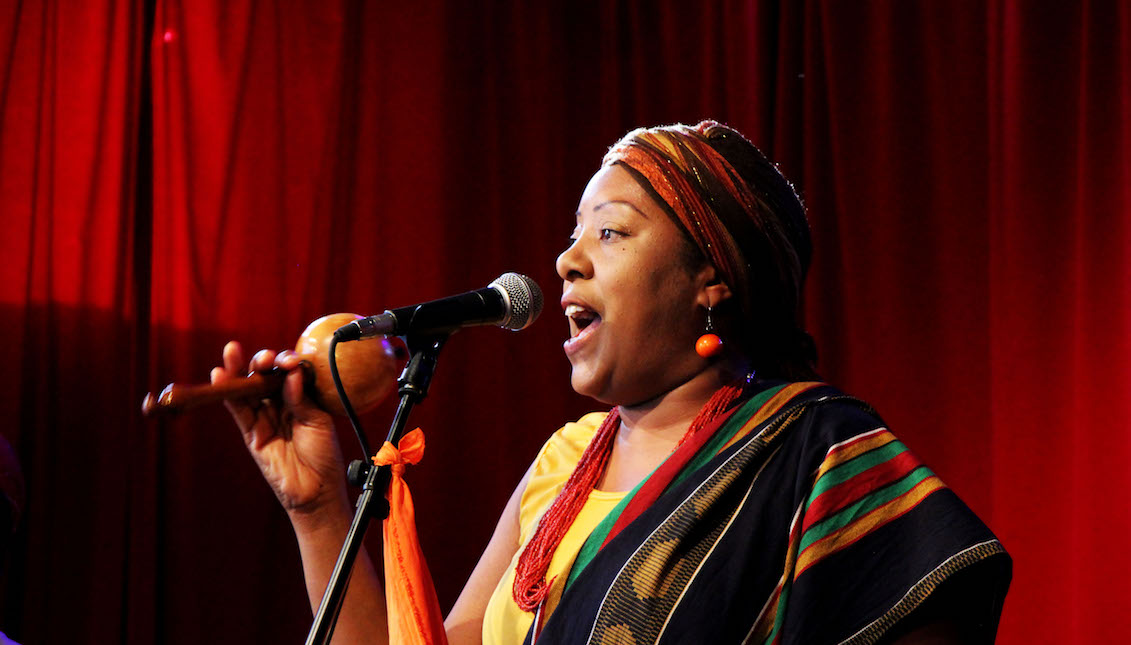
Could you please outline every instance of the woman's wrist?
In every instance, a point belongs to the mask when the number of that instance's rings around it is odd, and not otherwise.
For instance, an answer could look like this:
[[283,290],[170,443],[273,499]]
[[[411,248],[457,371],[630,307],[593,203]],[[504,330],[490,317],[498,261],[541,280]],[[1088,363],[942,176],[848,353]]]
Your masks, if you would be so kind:
[[352,521],[352,514],[345,495],[321,503],[313,502],[294,508],[287,509],[288,516],[297,534],[319,533],[324,532],[345,533]]

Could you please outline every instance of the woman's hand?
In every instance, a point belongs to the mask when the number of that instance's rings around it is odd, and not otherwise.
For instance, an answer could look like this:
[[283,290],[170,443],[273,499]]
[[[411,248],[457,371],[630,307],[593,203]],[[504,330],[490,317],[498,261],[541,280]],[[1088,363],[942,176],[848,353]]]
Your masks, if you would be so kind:
[[[253,372],[277,367],[288,372],[280,396],[264,400],[226,401],[227,406],[239,427],[249,451],[290,517],[299,545],[308,597],[313,611],[317,611],[351,521],[342,456],[331,417],[304,394],[301,358],[292,352],[261,350],[252,358],[249,367]],[[350,584],[335,631],[334,643],[389,643],[383,590],[368,555],[362,547],[354,565]],[[223,366],[212,369],[212,383],[243,377],[247,369],[241,346],[230,341],[223,350]]]
[[[225,403],[239,427],[249,451],[280,502],[295,521],[324,513],[348,512],[343,461],[333,422],[329,414],[318,407],[304,392],[301,358],[290,350],[279,353],[261,349],[252,359],[247,369],[257,371],[278,367],[288,372],[281,395],[270,399],[229,401]],[[223,367],[213,368],[210,382],[217,383],[244,376],[246,363],[241,346],[232,340],[223,349]]]

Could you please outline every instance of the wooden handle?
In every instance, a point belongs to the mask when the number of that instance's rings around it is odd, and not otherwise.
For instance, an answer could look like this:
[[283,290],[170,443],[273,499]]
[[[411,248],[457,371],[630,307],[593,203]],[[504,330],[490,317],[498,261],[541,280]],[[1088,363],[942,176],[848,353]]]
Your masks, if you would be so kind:
[[277,367],[270,370],[253,373],[242,379],[232,379],[218,384],[186,385],[171,383],[156,397],[151,392],[144,397],[141,410],[144,416],[176,413],[232,399],[255,398],[265,398],[279,392],[287,373]]
[[[341,380],[356,411],[361,414],[374,408],[392,389],[396,379],[397,363],[405,358],[403,350],[384,337],[362,341],[345,343],[337,348],[337,361]],[[287,374],[280,368],[254,373],[245,378],[236,378],[214,385],[179,385],[171,382],[159,395],[147,394],[142,403],[142,415],[149,416],[164,413],[175,413],[231,399],[266,398],[280,391]],[[346,415],[330,373],[328,349],[337,328],[362,318],[356,314],[342,313],[324,316],[312,322],[301,335],[295,347],[295,353],[302,358],[305,391],[321,409],[340,416]]]

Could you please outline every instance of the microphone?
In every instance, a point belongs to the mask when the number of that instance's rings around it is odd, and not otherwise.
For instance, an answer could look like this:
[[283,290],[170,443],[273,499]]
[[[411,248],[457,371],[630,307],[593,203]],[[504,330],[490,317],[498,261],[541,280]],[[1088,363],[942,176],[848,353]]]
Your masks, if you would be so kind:
[[349,341],[382,335],[435,334],[450,333],[464,327],[487,325],[496,325],[512,330],[523,330],[540,314],[543,304],[543,296],[537,284],[527,276],[511,272],[504,274],[484,288],[419,304],[388,310],[383,313],[354,321],[337,329],[333,335],[340,341]]

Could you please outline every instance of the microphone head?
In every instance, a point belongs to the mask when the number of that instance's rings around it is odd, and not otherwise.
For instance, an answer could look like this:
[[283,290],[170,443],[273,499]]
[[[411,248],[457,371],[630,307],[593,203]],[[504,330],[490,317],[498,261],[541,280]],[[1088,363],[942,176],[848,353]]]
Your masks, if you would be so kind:
[[527,276],[511,272],[504,274],[488,285],[501,293],[506,305],[506,313],[499,326],[512,330],[520,330],[525,328],[533,322],[541,312],[543,305],[543,295],[537,283]]

